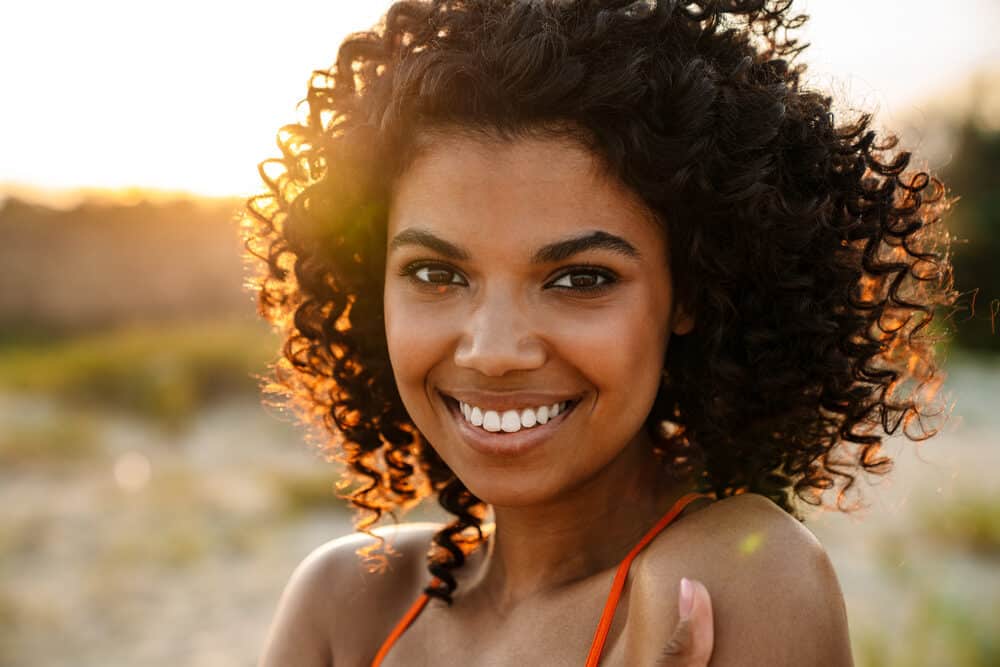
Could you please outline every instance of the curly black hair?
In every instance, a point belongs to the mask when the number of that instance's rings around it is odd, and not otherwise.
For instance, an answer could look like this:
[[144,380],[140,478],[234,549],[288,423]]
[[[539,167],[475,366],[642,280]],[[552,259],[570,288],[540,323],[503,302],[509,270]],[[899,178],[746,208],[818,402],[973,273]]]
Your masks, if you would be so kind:
[[793,37],[807,17],[790,13],[791,0],[429,0],[395,2],[374,29],[347,37],[331,70],[313,73],[301,122],[279,130],[280,157],[259,165],[269,192],[248,200],[243,239],[256,273],[260,314],[284,332],[285,344],[268,387],[331,435],[322,448],[347,466],[340,487],[358,511],[357,528],[367,532],[380,519],[432,495],[456,518],[438,532],[428,559],[435,581],[426,591],[449,602],[456,585],[453,572],[480,541],[486,509],[425,442],[401,403],[389,365],[382,302],[388,205],[395,181],[433,131],[478,133],[501,138],[543,135],[581,141],[655,213],[668,239],[679,304],[697,317],[694,332],[672,339],[665,360],[666,379],[646,424],[670,466],[720,498],[745,492],[760,493],[801,519],[793,500],[819,506],[833,488],[836,508],[847,511],[846,494],[860,471],[884,475],[892,461],[879,450],[883,437],[900,429],[913,440],[933,436],[934,397],[942,376],[932,354],[942,331],[929,326],[937,308],[954,304],[948,234],[940,220],[951,204],[943,184],[924,171],[908,170],[910,153],[896,150],[895,137],[877,138],[868,113],[837,123],[831,97],[800,85],[805,66],[795,61],[805,46]]

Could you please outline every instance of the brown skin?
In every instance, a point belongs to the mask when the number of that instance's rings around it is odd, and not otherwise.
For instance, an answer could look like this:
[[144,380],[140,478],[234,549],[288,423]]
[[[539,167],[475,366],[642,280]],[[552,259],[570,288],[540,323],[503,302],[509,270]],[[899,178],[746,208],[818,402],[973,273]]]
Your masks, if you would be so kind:
[[[419,228],[467,251],[460,261],[418,244],[390,245],[386,273],[385,306],[387,338],[399,392],[415,424],[470,490],[494,508],[493,538],[458,573],[459,585],[451,608],[433,600],[391,651],[383,665],[581,665],[585,660],[616,566],[640,538],[687,488],[659,476],[643,424],[655,397],[669,334],[689,332],[694,320],[674,308],[666,239],[638,200],[610,176],[585,149],[568,141],[523,139],[508,143],[444,137],[408,169],[396,187],[387,238]],[[678,621],[677,594],[681,576],[700,580],[711,593],[715,624],[713,665],[851,665],[843,598],[822,546],[796,521],[763,497],[748,495],[710,504],[695,503],[636,558],[602,658],[602,665],[687,665],[662,659]],[[284,594],[261,665],[365,665],[427,582],[425,554],[436,526],[416,524],[386,530],[401,555],[387,574],[367,574],[353,552],[370,537],[352,536],[319,548],[298,569]],[[485,454],[469,447],[439,392],[476,395],[478,403],[523,397],[531,391],[581,400],[542,446],[515,457]],[[598,247],[557,262],[538,264],[530,261],[538,247],[597,231],[621,237],[639,251],[635,257]],[[578,265],[598,265],[618,278],[598,293],[577,288],[603,280]],[[435,264],[414,275],[399,275],[417,260]],[[699,610],[710,604],[700,588]]]
[[[672,290],[664,236],[627,190],[599,174],[599,165],[587,151],[572,144],[541,140],[492,145],[465,139],[447,139],[412,165],[398,184],[389,220],[388,239],[419,228],[467,251],[468,260],[453,261],[423,246],[410,244],[389,250],[386,269],[385,306],[387,340],[397,386],[409,415],[440,456],[475,495],[493,506],[498,527],[495,547],[476,590],[489,595],[502,616],[531,597],[615,564],[681,493],[664,485],[654,471],[653,448],[643,427],[657,391],[669,332],[690,330],[690,318],[671,320]],[[516,457],[483,455],[465,443],[440,391],[485,407],[513,395],[525,407],[577,396],[580,402],[544,445]],[[558,262],[532,263],[536,250],[548,244],[596,232],[616,235],[642,253],[633,258],[605,249],[591,249]],[[618,281],[598,293],[565,287],[573,280],[603,280],[591,271],[575,269],[585,262],[613,272]],[[399,274],[418,260],[437,262],[421,277],[467,283],[427,284]],[[545,393],[549,400],[530,398],[527,393]]]
[[[852,666],[843,596],[826,554],[810,532],[764,497],[748,494],[689,509],[647,547],[634,562],[601,663],[605,666],[687,667],[688,662],[655,662],[669,646],[678,618],[677,595],[680,576],[698,579],[711,591],[714,613],[698,620],[715,619],[711,667],[797,665]],[[261,658],[260,666],[343,667],[366,665],[427,582],[424,556],[436,524],[407,524],[378,530],[399,552],[387,574],[367,573],[353,551],[372,540],[357,533],[319,547],[296,569],[283,595]],[[583,665],[613,574],[613,568],[593,575],[592,580],[524,606],[513,622],[494,625],[476,635],[464,634],[485,623],[462,605],[460,591],[451,610],[433,601],[392,649],[384,665]],[[485,554],[478,552],[471,557],[459,579],[461,585],[471,581]],[[757,541],[757,550],[746,548]]]

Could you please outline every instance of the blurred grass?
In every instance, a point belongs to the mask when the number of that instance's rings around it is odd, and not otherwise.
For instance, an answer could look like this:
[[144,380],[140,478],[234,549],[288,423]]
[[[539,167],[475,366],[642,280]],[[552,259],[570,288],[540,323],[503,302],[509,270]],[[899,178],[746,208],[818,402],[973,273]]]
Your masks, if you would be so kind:
[[16,646],[20,633],[28,631],[53,636],[64,629],[59,622],[58,611],[51,601],[17,593],[0,586],[0,664],[8,666],[27,664],[18,660],[24,657]]
[[998,632],[998,620],[989,613],[983,613],[970,609],[964,600],[931,588],[917,580],[910,582],[919,590],[913,602],[905,606],[906,618],[899,634],[905,638],[902,642],[887,635],[883,629],[866,627],[854,630],[853,650],[859,667],[994,667],[1000,664],[1000,636]]
[[921,508],[919,515],[922,529],[929,540],[959,548],[979,556],[1000,559],[1000,496],[991,495],[961,497],[940,505],[931,505]]
[[[899,634],[903,641],[887,635],[883,629],[871,624],[852,628],[854,651],[858,667],[992,667],[1000,664],[1000,619],[995,612],[995,604],[988,603],[986,609],[967,595],[955,590],[943,572],[933,575],[915,562],[923,555],[913,551],[935,545],[979,558],[995,559],[1000,557],[1000,498],[990,494],[971,494],[947,499],[931,504],[927,500],[913,509],[915,533],[885,534],[879,540],[875,563],[881,575],[892,581],[898,594],[895,608],[884,610],[887,615],[902,614]],[[943,563],[956,562],[950,558],[938,558]]]
[[212,553],[214,532],[204,525],[205,521],[192,517],[158,517],[155,528],[145,533],[138,531],[119,536],[108,544],[99,562],[100,570],[116,571],[126,566],[130,568],[156,566],[180,569],[190,567]]
[[286,517],[281,505],[260,510],[251,510],[234,504],[223,494],[218,493],[218,487],[226,482],[221,478],[203,474],[196,469],[162,464],[156,466],[148,484],[136,492],[123,492],[116,489],[104,499],[107,504],[116,505],[128,497],[129,507],[116,513],[115,522],[117,529],[115,536],[107,541],[99,556],[97,570],[116,572],[132,571],[152,567],[180,570],[196,566],[205,559],[224,553],[231,557],[251,554],[265,541],[270,539],[274,530],[284,525]]
[[[50,520],[43,516],[30,516],[17,518],[7,517],[0,517],[0,552],[7,557],[0,560],[0,575],[8,575],[7,568],[15,557],[30,557],[41,552],[45,545],[46,534],[50,526]],[[0,628],[4,625],[0,619]]]
[[893,641],[878,624],[867,624],[859,628],[852,628],[852,645],[858,667],[938,667],[945,665],[952,667],[993,667],[1000,664],[1000,637],[995,609],[974,607],[963,597],[938,589],[936,581],[918,575],[907,567],[895,567],[891,561],[881,561],[881,569],[899,583],[897,590],[913,597],[900,598],[899,603],[905,615],[900,632],[905,641]]
[[58,419],[22,422],[10,420],[0,432],[0,468],[9,469],[19,466],[61,466],[91,459],[99,453],[98,429],[93,419],[85,415],[66,413],[61,413]]
[[255,322],[200,321],[159,326],[137,326],[60,340],[8,339],[0,342],[0,391],[43,395],[74,405],[124,411],[150,420],[170,429],[177,429],[188,424],[207,401],[234,394],[255,395],[259,386],[254,374],[263,374],[278,352],[278,339],[264,326]]
[[335,486],[337,479],[336,473],[328,467],[321,467],[315,472],[269,471],[263,475],[270,487],[274,489],[282,505],[282,511],[286,518],[293,518],[312,511],[348,511],[348,502],[336,496]]

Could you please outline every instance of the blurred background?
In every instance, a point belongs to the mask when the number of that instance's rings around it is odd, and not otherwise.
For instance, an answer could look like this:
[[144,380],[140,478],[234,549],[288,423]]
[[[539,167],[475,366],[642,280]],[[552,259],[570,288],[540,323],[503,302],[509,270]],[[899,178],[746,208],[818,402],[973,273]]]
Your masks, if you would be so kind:
[[[212,667],[254,664],[279,595],[292,569],[313,548],[350,530],[351,515],[331,493],[337,470],[314,454],[288,416],[261,404],[256,380],[277,353],[278,340],[255,318],[253,297],[245,290],[235,216],[245,198],[259,189],[255,165],[276,153],[274,137],[279,125],[294,120],[310,71],[331,65],[342,36],[373,24],[387,2],[160,3],[36,1],[5,6],[0,51],[0,412],[0,666],[181,665]],[[958,334],[940,353],[950,374],[942,394],[952,415],[941,435],[920,445],[896,438],[887,443],[898,464],[892,476],[861,485],[868,509],[851,516],[823,512],[807,522],[831,554],[846,596],[858,666],[1000,665],[1000,338],[1000,6],[996,1],[811,0],[799,6],[814,17],[805,30],[810,85],[828,90],[841,100],[840,112],[868,108],[961,198],[951,217],[961,308],[951,316]]]

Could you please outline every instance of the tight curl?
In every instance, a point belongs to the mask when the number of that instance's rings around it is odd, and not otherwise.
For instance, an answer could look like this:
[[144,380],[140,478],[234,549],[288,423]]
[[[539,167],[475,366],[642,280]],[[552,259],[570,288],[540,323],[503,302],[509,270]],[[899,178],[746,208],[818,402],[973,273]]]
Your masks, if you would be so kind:
[[[313,73],[301,122],[279,130],[280,157],[259,165],[268,192],[248,200],[243,239],[256,273],[260,314],[284,333],[284,347],[268,387],[307,420],[325,426],[324,452],[346,464],[340,488],[357,510],[360,531],[432,494],[456,518],[437,533],[427,561],[435,578],[426,592],[449,602],[456,586],[454,571],[480,542],[486,509],[426,443],[401,403],[388,360],[382,302],[387,216],[393,183],[433,131],[469,132],[504,138],[541,134],[584,142],[656,215],[669,241],[678,302],[696,317],[695,331],[670,341],[662,386],[646,425],[670,465],[719,498],[746,492],[763,494],[800,519],[794,500],[820,507],[831,489],[835,508],[848,511],[847,495],[860,471],[884,475],[892,462],[881,450],[882,439],[900,430],[914,440],[931,436],[940,372],[933,359],[933,311],[954,304],[948,234],[940,222],[950,203],[941,182],[922,171],[907,171],[911,154],[897,150],[895,137],[877,139],[868,114],[837,124],[830,97],[799,85],[805,66],[793,63],[804,47],[792,36],[807,18],[789,13],[791,0],[705,0],[701,2],[602,0],[431,0],[395,2],[374,29],[347,37],[331,70]],[[363,554],[382,564],[381,540]]]

